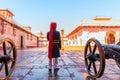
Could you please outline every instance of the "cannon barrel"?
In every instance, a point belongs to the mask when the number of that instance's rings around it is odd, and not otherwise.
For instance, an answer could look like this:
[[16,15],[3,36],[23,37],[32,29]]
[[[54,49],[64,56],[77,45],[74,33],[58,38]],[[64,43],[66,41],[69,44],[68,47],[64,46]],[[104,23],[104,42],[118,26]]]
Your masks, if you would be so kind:
[[120,60],[120,45],[110,44],[102,44],[103,50],[104,50],[104,54],[106,59],[110,59],[111,58],[115,60],[118,59],[116,60]]
[[102,44],[102,47],[109,48],[115,50],[120,51],[120,45],[110,44]]

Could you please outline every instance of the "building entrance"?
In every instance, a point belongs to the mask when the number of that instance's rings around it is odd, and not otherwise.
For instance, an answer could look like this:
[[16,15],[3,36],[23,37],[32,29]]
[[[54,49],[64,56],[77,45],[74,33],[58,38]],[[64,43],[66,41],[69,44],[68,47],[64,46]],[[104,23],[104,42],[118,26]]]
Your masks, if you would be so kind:
[[24,47],[23,40],[23,36],[21,36],[20,39],[20,48],[23,49]]

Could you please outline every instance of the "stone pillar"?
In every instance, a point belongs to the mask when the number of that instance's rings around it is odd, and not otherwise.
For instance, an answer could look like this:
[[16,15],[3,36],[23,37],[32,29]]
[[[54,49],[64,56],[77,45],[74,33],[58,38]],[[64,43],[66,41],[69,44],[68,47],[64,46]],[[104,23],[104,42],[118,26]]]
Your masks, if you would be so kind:
[[39,39],[40,45],[40,47],[43,47],[43,39],[42,38],[43,34],[44,33],[40,32],[40,39],[39,37],[40,41]]
[[62,44],[61,49],[64,50],[64,29],[62,29],[61,32],[61,42]]

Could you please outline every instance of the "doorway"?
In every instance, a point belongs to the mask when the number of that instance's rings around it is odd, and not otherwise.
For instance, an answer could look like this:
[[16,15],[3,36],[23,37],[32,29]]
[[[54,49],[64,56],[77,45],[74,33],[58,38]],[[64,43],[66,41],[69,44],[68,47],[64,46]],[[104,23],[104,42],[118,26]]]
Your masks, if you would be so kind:
[[21,36],[20,39],[20,48],[23,49],[24,47],[23,40],[23,36]]

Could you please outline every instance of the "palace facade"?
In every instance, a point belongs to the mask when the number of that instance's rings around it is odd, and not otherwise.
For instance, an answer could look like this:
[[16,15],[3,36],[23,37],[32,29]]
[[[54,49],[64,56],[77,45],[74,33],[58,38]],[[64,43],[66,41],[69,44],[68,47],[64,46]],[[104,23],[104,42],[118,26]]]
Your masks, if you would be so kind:
[[81,21],[79,25],[72,31],[67,35],[68,41],[68,45],[71,46],[85,46],[85,45],[88,40],[88,39],[92,38],[96,38],[97,39],[103,44],[115,44],[120,41],[120,20],[113,20],[112,18],[108,17],[102,17],[96,16],[94,19],[90,20],[85,20]]
[[9,38],[13,40],[14,41],[17,48],[24,48],[33,47],[37,47],[38,45],[38,37],[34,34],[31,32],[31,27],[29,26],[24,26],[15,21],[13,17],[14,15],[10,10],[6,9],[0,9],[0,38]]

